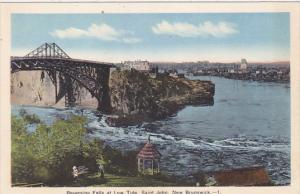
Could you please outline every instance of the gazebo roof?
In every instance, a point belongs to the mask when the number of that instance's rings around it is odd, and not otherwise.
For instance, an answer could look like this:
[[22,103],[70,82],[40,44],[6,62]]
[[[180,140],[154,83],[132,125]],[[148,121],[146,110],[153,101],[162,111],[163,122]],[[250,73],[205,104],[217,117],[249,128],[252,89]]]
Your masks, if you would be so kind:
[[159,152],[151,142],[150,144],[150,137],[148,141],[140,151],[137,156],[137,158],[144,159],[150,159],[148,160],[158,159],[162,156],[161,155]]

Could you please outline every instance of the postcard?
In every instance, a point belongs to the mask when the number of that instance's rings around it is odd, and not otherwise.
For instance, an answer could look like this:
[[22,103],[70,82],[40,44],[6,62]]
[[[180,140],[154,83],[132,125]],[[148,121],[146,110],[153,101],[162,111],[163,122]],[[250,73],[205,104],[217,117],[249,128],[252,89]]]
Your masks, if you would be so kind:
[[260,193],[288,193],[295,194],[300,192],[299,143],[299,89],[300,7],[298,3],[261,3],[174,2],[46,3],[19,3],[0,3],[1,17],[1,43],[1,158],[1,193],[53,193],[76,194],[187,194]]

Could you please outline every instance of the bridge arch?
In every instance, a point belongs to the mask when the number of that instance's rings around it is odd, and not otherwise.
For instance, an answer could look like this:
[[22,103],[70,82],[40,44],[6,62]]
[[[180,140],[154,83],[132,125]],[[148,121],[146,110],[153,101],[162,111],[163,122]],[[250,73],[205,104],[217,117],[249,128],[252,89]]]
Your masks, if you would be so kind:
[[91,93],[92,97],[96,98],[98,102],[98,110],[105,112],[110,112],[111,109],[109,91],[109,80],[110,68],[115,66],[111,63],[106,63],[94,61],[75,59],[70,58],[63,50],[54,43],[46,43],[23,57],[11,57],[11,74],[20,71],[38,71],[36,70],[46,71],[55,87],[56,97],[56,103],[63,97],[65,96],[66,106],[75,106],[74,95],[74,86],[77,84],[85,88]]

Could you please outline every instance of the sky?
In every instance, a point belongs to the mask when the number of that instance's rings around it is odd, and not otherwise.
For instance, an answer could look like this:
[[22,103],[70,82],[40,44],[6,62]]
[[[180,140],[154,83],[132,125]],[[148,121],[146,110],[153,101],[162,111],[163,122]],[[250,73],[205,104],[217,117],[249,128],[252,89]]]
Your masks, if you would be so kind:
[[290,53],[290,26],[289,13],[177,13],[145,14],[111,14],[102,13],[98,14],[12,14],[12,56],[22,56],[46,42],[50,43],[55,42],[72,58],[87,59],[109,62],[119,62],[127,60],[139,60],[174,62],[200,61],[207,60],[213,62],[236,62],[244,58],[248,61],[262,62],[281,61],[289,61]]

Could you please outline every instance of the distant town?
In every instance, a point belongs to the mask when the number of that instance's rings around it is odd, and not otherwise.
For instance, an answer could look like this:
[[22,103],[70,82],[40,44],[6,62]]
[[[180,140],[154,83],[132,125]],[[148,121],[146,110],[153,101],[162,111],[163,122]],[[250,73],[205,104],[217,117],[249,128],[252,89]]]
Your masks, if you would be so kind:
[[241,61],[236,63],[222,63],[214,62],[212,63],[208,61],[188,62],[175,63],[167,62],[151,62],[143,60],[129,61],[125,61],[116,65],[122,69],[134,69],[139,71],[148,72],[153,77],[160,75],[167,75],[175,77],[196,76],[215,76],[224,77],[229,79],[248,80],[256,81],[275,82],[290,82],[290,66],[289,62],[256,63],[248,63],[246,59],[241,59]]

